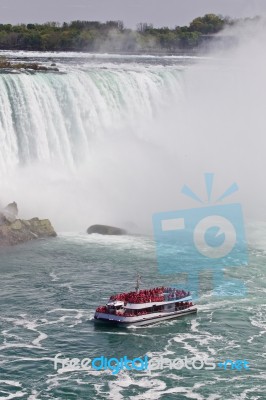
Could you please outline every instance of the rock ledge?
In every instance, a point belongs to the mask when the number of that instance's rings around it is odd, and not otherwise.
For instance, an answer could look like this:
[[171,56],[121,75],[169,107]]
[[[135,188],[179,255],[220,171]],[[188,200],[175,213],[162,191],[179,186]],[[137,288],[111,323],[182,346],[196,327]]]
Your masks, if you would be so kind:
[[102,225],[96,224],[98,225],[93,225],[88,228],[87,233],[90,234],[96,233],[104,235],[124,235],[128,233],[123,229],[111,226],[106,225]]
[[0,211],[0,246],[15,245],[20,243],[24,243],[34,239],[52,237],[56,237],[57,235],[51,223],[48,219],[41,220],[38,218],[33,218],[29,220],[17,219],[18,210],[16,202],[10,204],[4,209]]

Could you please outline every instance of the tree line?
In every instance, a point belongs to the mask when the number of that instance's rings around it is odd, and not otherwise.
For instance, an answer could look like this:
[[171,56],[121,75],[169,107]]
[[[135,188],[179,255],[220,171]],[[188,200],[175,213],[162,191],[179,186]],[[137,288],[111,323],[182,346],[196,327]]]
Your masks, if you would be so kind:
[[96,21],[73,21],[69,23],[61,23],[52,22],[41,24],[33,24],[35,23],[13,25],[9,24],[0,24],[0,49],[19,50],[60,51],[87,51],[91,52],[108,51],[114,51],[133,52],[157,50],[168,51],[173,51],[198,48],[204,41],[209,40],[226,26],[234,24],[234,21],[226,17],[219,16],[214,14],[206,14],[205,16],[196,18],[187,26],[176,26],[173,30],[167,27],[159,28],[155,28],[152,24],[144,23],[139,23],[136,30],[126,29],[122,21],[108,21],[104,23]]

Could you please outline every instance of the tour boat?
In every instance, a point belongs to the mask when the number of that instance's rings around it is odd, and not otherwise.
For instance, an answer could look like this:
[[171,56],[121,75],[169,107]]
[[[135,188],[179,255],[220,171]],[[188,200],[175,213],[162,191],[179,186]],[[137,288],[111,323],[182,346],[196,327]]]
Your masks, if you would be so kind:
[[146,290],[139,290],[139,282],[137,279],[137,284],[134,292],[123,293],[112,295],[105,306],[99,306],[96,310],[94,317],[94,320],[109,323],[115,325],[128,327],[129,326],[142,326],[151,324],[180,317],[197,312],[197,307],[192,301],[192,297],[189,292],[171,287],[158,287]]

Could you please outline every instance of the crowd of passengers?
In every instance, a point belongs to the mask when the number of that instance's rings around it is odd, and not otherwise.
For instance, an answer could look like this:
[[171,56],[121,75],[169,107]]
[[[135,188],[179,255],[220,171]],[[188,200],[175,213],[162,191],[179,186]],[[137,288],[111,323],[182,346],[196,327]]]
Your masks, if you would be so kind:
[[126,303],[141,303],[156,302],[169,301],[183,298],[189,295],[189,292],[185,292],[184,290],[180,290],[173,288],[167,287],[169,288],[160,287],[155,288],[147,290],[141,290],[137,292],[121,293],[110,297],[110,301],[122,301]]

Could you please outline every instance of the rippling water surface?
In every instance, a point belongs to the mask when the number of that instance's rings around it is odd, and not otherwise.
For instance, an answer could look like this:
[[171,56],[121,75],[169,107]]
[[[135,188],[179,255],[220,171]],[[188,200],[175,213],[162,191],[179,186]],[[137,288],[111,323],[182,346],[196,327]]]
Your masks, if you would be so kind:
[[[142,236],[107,237],[81,234],[62,234],[57,239],[49,241],[44,240],[0,251],[0,305],[1,309],[0,328],[0,398],[7,399],[25,398],[30,399],[173,399],[222,400],[245,399],[265,399],[265,337],[265,293],[264,276],[266,253],[261,250],[250,250],[251,266],[233,274],[244,280],[249,289],[246,298],[217,298],[209,292],[200,298],[198,314],[178,320],[141,328],[123,329],[95,325],[93,321],[94,308],[105,302],[110,294],[133,289],[136,271],[142,274],[145,287],[169,284],[169,278],[158,275],[153,238]],[[219,368],[212,371],[183,369],[179,371],[167,369],[151,372],[123,371],[113,376],[110,371],[83,371],[75,370],[64,372],[54,370],[53,357],[59,353],[69,358],[122,357],[126,355],[130,358],[163,355],[170,358],[181,358],[199,355],[212,358],[216,361],[227,359],[247,359],[250,363],[250,371],[225,371]]]

